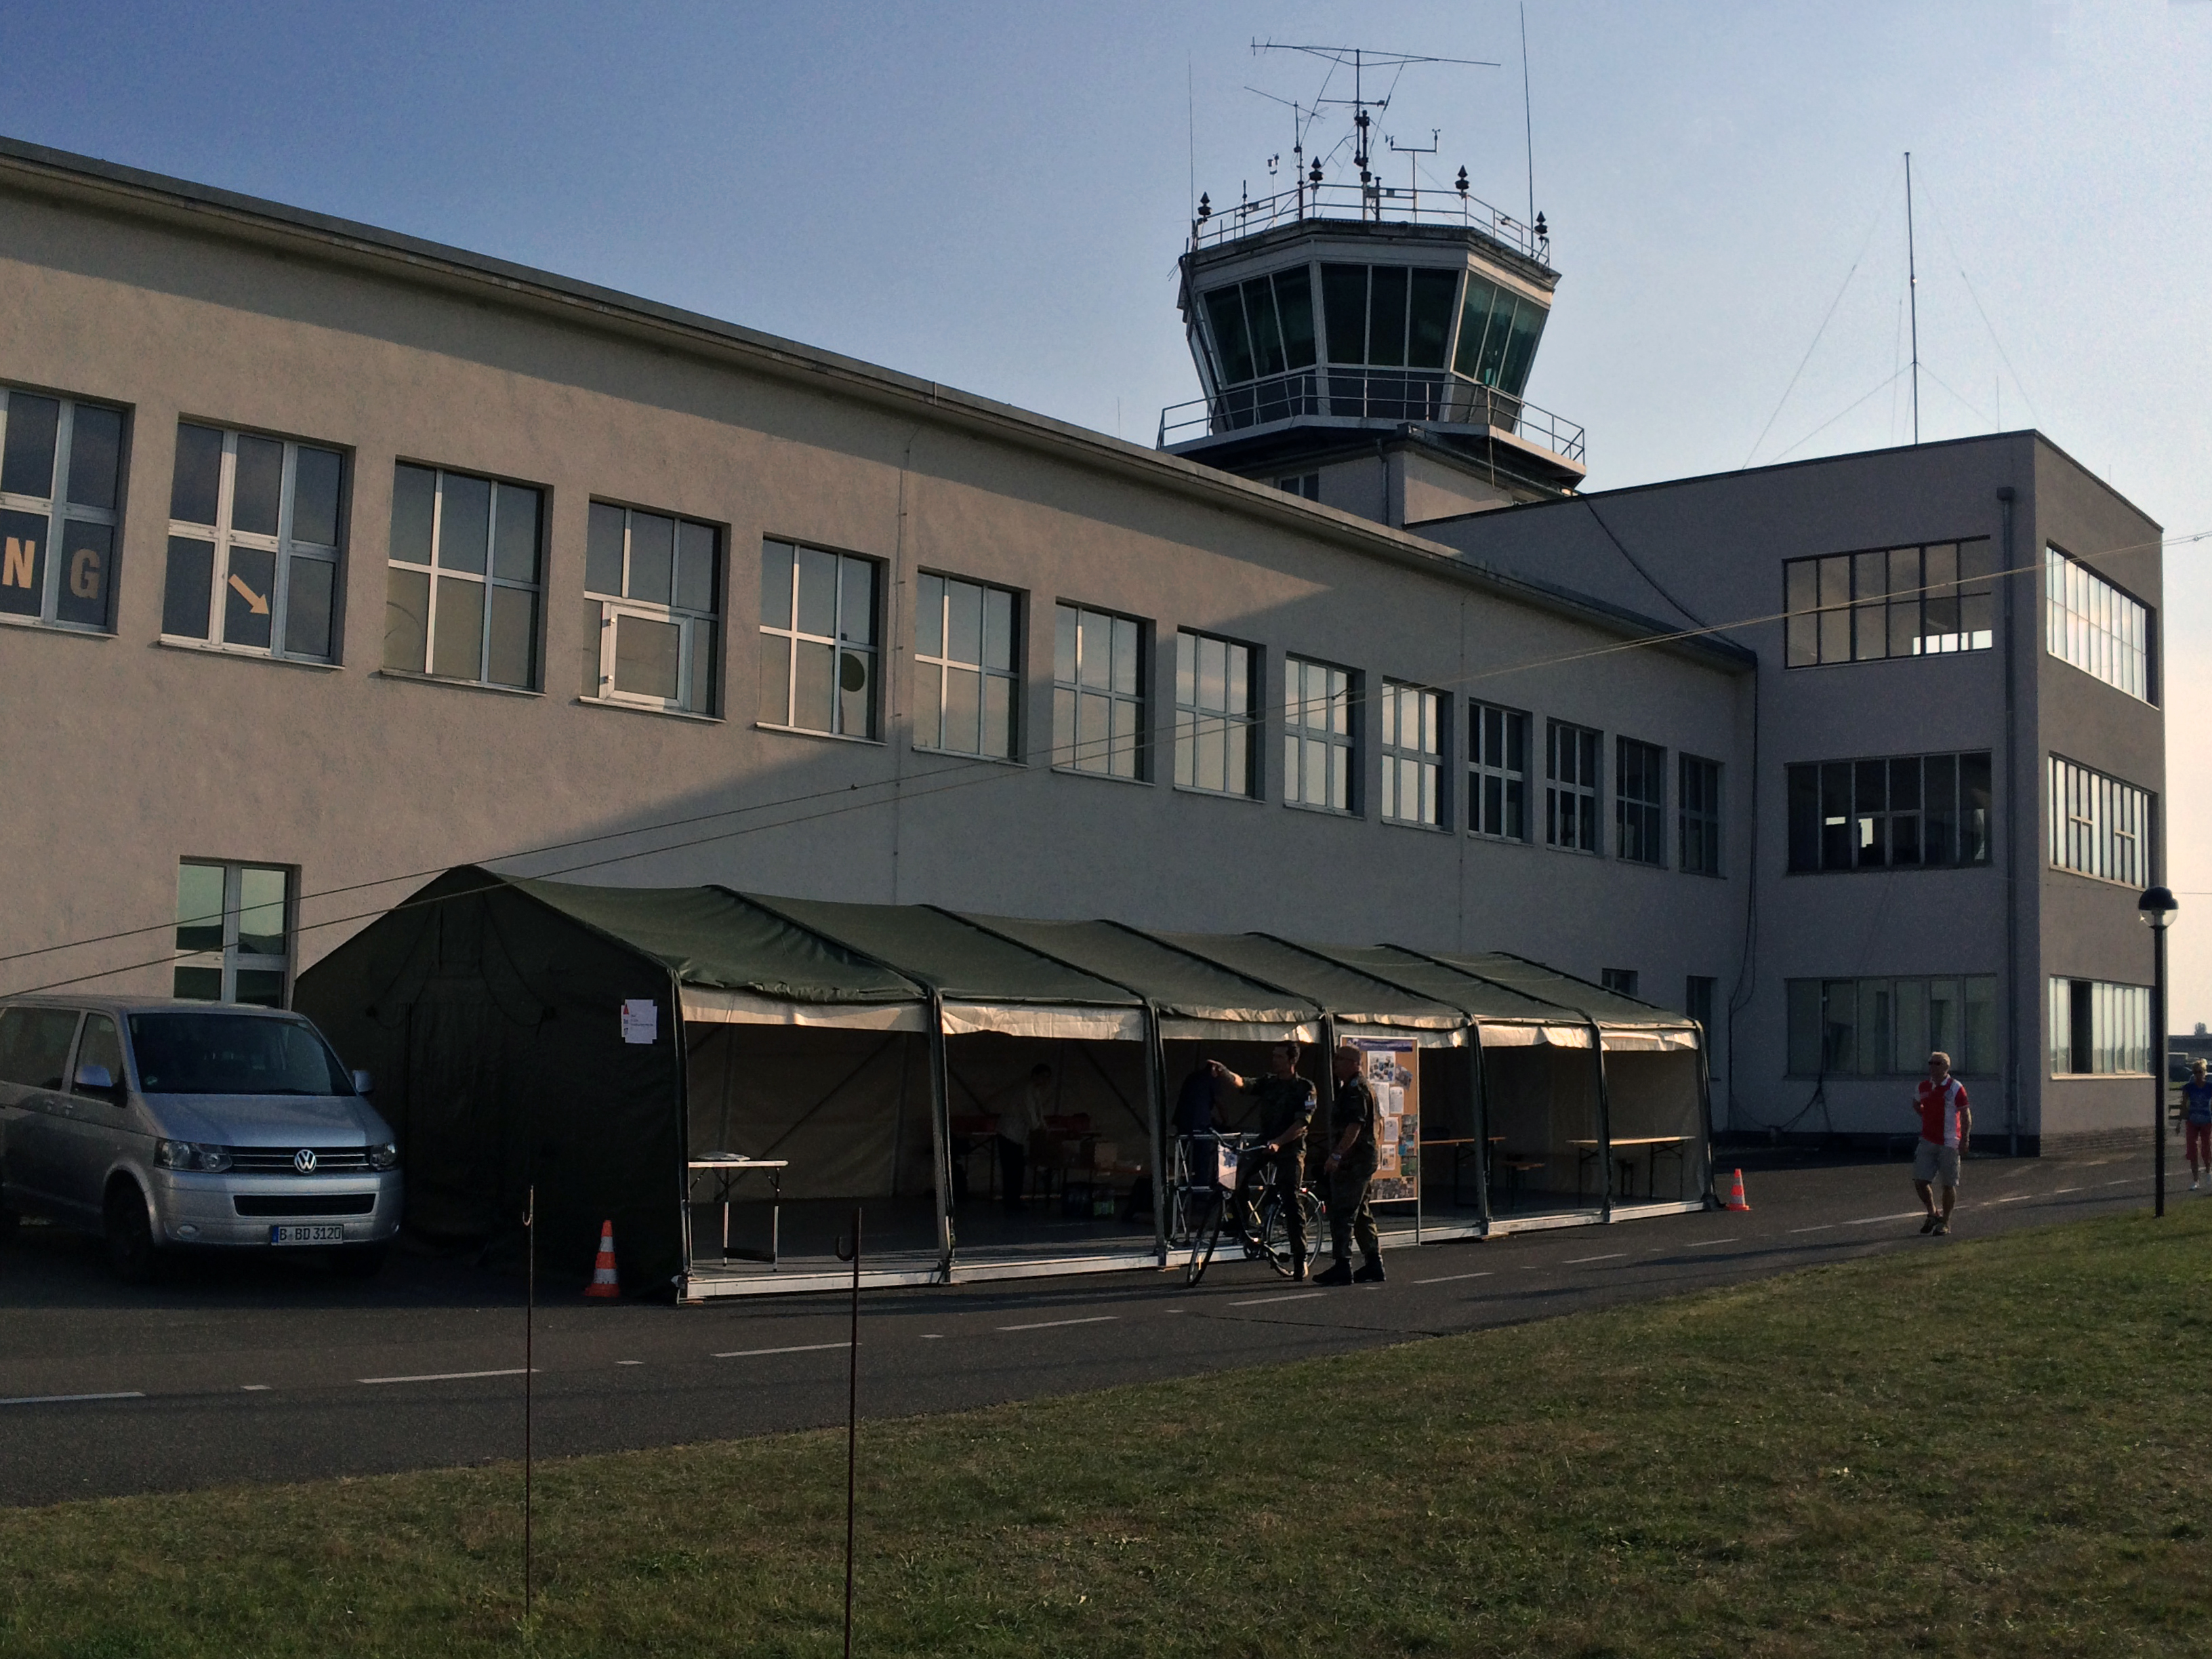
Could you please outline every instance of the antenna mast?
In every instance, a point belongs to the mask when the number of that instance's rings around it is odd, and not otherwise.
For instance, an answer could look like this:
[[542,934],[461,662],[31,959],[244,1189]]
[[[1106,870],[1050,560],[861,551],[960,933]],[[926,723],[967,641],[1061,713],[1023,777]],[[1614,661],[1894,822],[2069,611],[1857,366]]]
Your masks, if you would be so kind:
[[1908,282],[1911,308],[1911,407],[1914,446],[1920,442],[1919,394],[1919,361],[1917,354],[1917,266],[1914,250],[1911,160],[1911,152],[1905,152],[1908,240]]
[[1528,194],[1528,222],[1533,225],[1536,217],[1533,179],[1533,118],[1529,94],[1528,58],[1526,26],[1525,0],[1519,9],[1524,74],[1524,151],[1527,160]]

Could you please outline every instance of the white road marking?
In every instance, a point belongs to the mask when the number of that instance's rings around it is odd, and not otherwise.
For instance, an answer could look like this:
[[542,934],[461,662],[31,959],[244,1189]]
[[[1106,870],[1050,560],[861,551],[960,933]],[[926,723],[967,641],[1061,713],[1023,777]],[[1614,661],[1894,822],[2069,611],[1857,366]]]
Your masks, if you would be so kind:
[[847,1340],[712,1353],[710,1357],[720,1358],[760,1357],[824,1351],[848,1349],[853,1344]]
[[1808,1233],[1814,1231],[1829,1230],[1845,1224],[1820,1224],[1814,1225],[1795,1228],[1788,1231],[1793,1235]]
[[1691,1249],[1699,1248],[1738,1242],[1737,1237],[1732,1237],[1693,1242],[1686,1247]]
[[2107,1186],[2120,1185],[2135,1185],[2138,1177],[2124,1177],[2119,1179],[2106,1181],[2103,1184]]
[[241,1391],[251,1392],[270,1391],[272,1385],[258,1384],[246,1384],[241,1386]]
[[1320,1291],[1304,1292],[1285,1293],[1233,1302],[1225,1305],[1232,1307],[1268,1305],[1324,1297],[1328,1292]]
[[1565,1260],[1561,1265],[1581,1265],[1591,1262],[1620,1259],[1623,1259],[1627,1255],[1628,1252],[1617,1252]]
[[925,1333],[921,1334],[921,1340],[944,1340],[944,1334],[939,1333]]
[[994,1328],[1001,1332],[1018,1332],[1113,1322],[1118,1319],[1120,1316],[1107,1315],[1002,1326]]
[[[422,1382],[434,1381],[462,1380],[525,1375],[524,1367],[496,1370],[474,1370],[451,1373],[385,1376],[356,1379],[362,1385],[374,1385]],[[534,1368],[541,1373],[544,1368]]]
[[616,1362],[617,1365],[625,1366],[641,1366],[644,1362],[634,1359],[622,1359]]
[[1875,1217],[1854,1218],[1838,1224],[1850,1226],[1869,1225],[1907,1219],[1925,1219],[1928,1212],[1921,1209],[1911,1212],[1898,1212]]
[[0,1398],[0,1407],[79,1402],[145,1398],[143,1392],[136,1390],[46,1396]]
[[1412,1282],[1417,1286],[1468,1280],[1492,1275],[1492,1269],[1421,1279]]
[[2053,1189],[2051,1195],[2058,1195],[2080,1192],[2084,1189],[2077,1186]]

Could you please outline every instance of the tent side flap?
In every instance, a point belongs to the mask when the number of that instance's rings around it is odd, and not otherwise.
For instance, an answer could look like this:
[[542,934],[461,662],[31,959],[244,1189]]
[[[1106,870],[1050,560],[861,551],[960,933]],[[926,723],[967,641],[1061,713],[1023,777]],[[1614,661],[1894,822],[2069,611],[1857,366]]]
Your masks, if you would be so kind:
[[1589,1045],[1589,1031],[1583,1027],[1532,1023],[1495,1023],[1485,1021],[1480,1026],[1481,1045],[1486,1049],[1493,1049],[1545,1046],[1587,1048]]
[[1289,1041],[1306,1044],[1318,1044],[1322,1040],[1323,1028],[1318,1020],[1298,1023],[1263,1020],[1223,1020],[1164,1016],[1160,1020],[1161,1037],[1166,1041],[1279,1042]]
[[1089,1008],[1041,1004],[957,1002],[947,1000],[943,1006],[944,1030],[949,1036],[989,1032],[1007,1036],[1072,1040],[1135,1042],[1144,1039],[1144,1016],[1141,1008]]
[[809,1003],[771,999],[745,992],[686,984],[681,988],[683,1018],[688,1022],[705,1024],[780,1025],[819,1029],[920,1032],[928,1029],[925,1005]]
[[1695,1029],[1644,1028],[1626,1029],[1607,1025],[1601,1027],[1604,1049],[1607,1052],[1694,1052],[1699,1045]]
[[1415,1024],[1392,1018],[1365,1018],[1360,1015],[1339,1012],[1334,1014],[1340,1035],[1384,1033],[1409,1039],[1419,1048],[1457,1048],[1465,1047],[1468,1036],[1464,1026],[1439,1027],[1430,1024]]

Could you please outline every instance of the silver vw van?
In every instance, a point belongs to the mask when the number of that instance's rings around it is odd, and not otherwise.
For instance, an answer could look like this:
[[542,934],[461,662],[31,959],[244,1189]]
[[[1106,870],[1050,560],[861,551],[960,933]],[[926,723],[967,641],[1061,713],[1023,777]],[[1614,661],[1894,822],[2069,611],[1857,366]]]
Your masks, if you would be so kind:
[[35,1214],[104,1236],[111,1266],[127,1281],[151,1279],[164,1250],[193,1247],[251,1249],[306,1247],[328,1249],[341,1273],[374,1273],[401,1222],[402,1186],[392,1131],[366,1099],[367,1073],[348,1074],[320,1033],[302,1016],[279,1011],[196,1002],[87,997],[37,997],[0,1002],[0,1233],[20,1214]]

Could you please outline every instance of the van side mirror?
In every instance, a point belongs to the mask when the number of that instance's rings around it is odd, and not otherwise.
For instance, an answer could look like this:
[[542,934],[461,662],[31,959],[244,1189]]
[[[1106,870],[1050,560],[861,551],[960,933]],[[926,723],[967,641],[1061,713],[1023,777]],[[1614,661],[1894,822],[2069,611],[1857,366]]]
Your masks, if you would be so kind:
[[116,1091],[115,1079],[107,1066],[94,1062],[78,1066],[74,1079],[75,1092],[91,1095],[112,1095]]
[[352,1085],[356,1094],[367,1096],[373,1091],[373,1076],[369,1071],[363,1069],[356,1069],[351,1073]]

